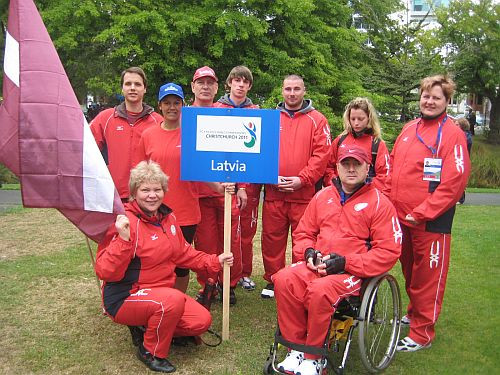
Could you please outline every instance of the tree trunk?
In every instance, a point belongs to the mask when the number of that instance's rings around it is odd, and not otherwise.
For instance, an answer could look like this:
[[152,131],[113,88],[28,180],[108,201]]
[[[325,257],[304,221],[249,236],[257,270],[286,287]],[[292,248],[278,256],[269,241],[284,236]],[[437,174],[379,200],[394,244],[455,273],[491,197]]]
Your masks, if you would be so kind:
[[490,96],[489,99],[491,103],[490,115],[489,130],[487,138],[488,142],[496,144],[500,144],[500,95],[495,96]]

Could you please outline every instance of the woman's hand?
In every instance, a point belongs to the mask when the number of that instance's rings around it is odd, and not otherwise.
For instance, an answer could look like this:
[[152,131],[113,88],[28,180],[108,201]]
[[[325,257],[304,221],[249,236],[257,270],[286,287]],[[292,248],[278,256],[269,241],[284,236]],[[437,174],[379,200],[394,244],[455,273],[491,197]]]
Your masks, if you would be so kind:
[[223,195],[226,190],[229,194],[235,194],[236,188],[236,184],[232,182],[223,182],[225,183],[220,183],[220,184],[222,188],[222,193]]
[[232,253],[226,254],[223,253],[218,256],[219,262],[223,268],[224,262],[226,262],[230,266],[232,266],[234,261],[234,258]]
[[117,230],[119,235],[123,240],[128,241],[130,240],[130,223],[128,217],[125,215],[118,215],[115,222],[115,227]]
[[213,190],[220,194],[224,194],[226,190],[229,194],[234,194],[236,189],[236,184],[231,182],[226,182],[222,183],[216,182],[206,182],[207,185]]

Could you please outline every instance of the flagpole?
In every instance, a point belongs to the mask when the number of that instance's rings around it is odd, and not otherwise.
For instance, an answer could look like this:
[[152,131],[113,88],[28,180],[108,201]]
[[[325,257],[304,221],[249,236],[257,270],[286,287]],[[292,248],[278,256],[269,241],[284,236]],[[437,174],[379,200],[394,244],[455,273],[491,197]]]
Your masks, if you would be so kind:
[[95,272],[95,259],[92,250],[90,242],[88,237],[86,235],[85,238],[89,252],[90,257],[92,265],[98,288],[99,296],[101,296],[101,282]]
[[[230,267],[225,260],[223,267],[223,311],[222,334],[222,340],[225,341],[229,339],[229,301],[230,279]],[[226,188],[224,196],[225,197],[224,204],[224,254],[229,254],[231,250],[230,248],[231,242],[231,220],[232,196]]]

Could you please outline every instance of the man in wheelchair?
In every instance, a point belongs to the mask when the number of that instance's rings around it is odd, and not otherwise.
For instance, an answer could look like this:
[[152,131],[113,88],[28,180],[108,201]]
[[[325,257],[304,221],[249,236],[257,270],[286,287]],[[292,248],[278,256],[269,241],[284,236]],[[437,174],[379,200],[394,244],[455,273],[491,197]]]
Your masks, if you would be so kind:
[[[298,226],[296,234],[296,243],[293,249],[294,264],[279,271],[273,276],[279,328],[284,339],[293,343],[321,348],[333,314],[340,301],[346,297],[359,295],[363,278],[374,277],[390,270],[399,258],[402,238],[401,231],[396,212],[391,202],[367,181],[370,159],[363,149],[355,145],[340,148],[337,166],[339,177],[333,181],[333,185],[318,192],[309,204]],[[319,356],[290,349],[285,359],[276,366],[282,372],[298,375],[319,375],[322,367],[318,362]]]

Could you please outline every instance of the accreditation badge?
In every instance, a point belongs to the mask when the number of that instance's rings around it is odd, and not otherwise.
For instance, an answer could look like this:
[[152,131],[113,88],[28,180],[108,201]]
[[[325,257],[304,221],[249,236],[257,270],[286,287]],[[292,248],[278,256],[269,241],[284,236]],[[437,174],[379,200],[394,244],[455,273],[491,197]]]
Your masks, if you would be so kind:
[[423,180],[428,181],[437,181],[439,182],[441,178],[442,164],[442,159],[438,158],[424,158],[423,179]]

